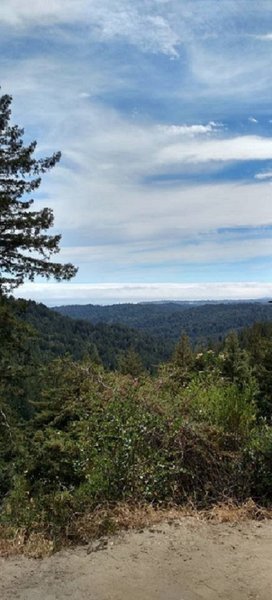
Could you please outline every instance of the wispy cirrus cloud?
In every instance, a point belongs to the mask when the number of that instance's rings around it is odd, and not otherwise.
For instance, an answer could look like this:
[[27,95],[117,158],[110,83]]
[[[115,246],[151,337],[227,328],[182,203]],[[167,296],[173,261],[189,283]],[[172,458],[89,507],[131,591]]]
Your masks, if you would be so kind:
[[179,36],[171,27],[170,23],[157,10],[156,2],[152,1],[145,4],[138,2],[132,3],[128,0],[106,0],[102,2],[97,0],[66,0],[64,11],[63,0],[50,0],[45,3],[41,0],[33,0],[27,3],[23,3],[19,0],[2,0],[0,22],[13,27],[33,27],[37,25],[42,28],[52,25],[80,24],[89,30],[89,35],[95,40],[105,42],[115,40],[125,40],[129,43],[138,47],[145,51],[153,53],[161,52],[172,57],[178,57],[177,47],[179,43]]

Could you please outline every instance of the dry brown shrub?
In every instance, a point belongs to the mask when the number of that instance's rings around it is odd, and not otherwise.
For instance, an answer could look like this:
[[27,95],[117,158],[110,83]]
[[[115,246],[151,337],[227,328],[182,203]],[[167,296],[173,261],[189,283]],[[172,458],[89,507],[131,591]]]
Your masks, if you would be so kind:
[[200,513],[206,520],[213,521],[220,523],[238,523],[242,521],[272,519],[272,509],[268,509],[258,506],[252,499],[248,499],[247,501],[241,504],[237,504],[234,500],[229,500],[224,503],[220,503],[207,510]]
[[29,536],[28,532],[24,529],[18,529],[2,526],[0,529],[0,557],[9,557],[23,554],[31,558],[42,558],[51,554],[54,550],[54,542],[46,537],[43,533],[31,532]]
[[30,558],[42,558],[46,556],[50,556],[54,550],[54,542],[45,537],[42,533],[37,533],[33,532],[26,541],[24,547],[24,554]]
[[25,538],[25,531],[21,529],[16,529],[8,527],[0,526],[0,557],[8,557],[19,554],[23,553]]

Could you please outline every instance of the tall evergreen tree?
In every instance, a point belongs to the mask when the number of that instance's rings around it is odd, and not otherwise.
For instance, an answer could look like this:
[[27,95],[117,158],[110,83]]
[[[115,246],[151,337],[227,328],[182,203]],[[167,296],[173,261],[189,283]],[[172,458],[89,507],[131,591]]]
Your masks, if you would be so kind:
[[173,362],[176,367],[185,372],[189,370],[192,366],[194,361],[194,357],[189,337],[185,334],[182,334],[175,348],[173,356]]
[[0,293],[6,293],[22,284],[25,279],[33,280],[36,275],[48,278],[52,275],[56,280],[69,279],[75,275],[77,269],[71,264],[61,264],[50,260],[52,256],[59,251],[60,235],[48,235],[47,230],[53,225],[54,219],[52,209],[46,208],[36,211],[31,209],[34,200],[25,198],[34,191],[38,189],[41,183],[41,175],[56,165],[61,156],[60,151],[49,157],[40,159],[34,157],[36,141],[24,146],[23,139],[24,130],[15,125],[10,125],[12,96],[4,95],[0,98]]

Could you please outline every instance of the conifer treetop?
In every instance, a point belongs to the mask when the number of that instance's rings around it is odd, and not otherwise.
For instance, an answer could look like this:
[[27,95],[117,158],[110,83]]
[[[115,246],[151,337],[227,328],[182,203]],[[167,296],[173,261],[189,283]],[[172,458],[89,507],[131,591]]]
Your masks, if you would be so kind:
[[23,143],[24,129],[10,124],[12,96],[3,94],[0,98],[0,293],[6,293],[22,284],[26,279],[33,281],[36,275],[48,278],[52,277],[58,280],[69,280],[76,274],[77,270],[71,263],[63,264],[52,261],[50,257],[59,252],[60,235],[51,235],[46,232],[53,226],[54,218],[52,209],[46,207],[36,211],[32,209],[34,200],[28,197],[41,185],[41,175],[55,166],[61,158],[61,153],[57,152],[49,157],[39,159],[35,158],[36,140],[27,145]]

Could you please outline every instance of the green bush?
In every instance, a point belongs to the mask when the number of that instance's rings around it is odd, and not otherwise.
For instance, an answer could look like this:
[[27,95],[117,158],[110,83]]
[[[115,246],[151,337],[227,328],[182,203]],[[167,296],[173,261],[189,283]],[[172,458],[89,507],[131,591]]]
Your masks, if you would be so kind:
[[251,475],[251,485],[250,494],[258,503],[271,505],[272,495],[272,431],[271,427],[264,423],[254,431],[247,448],[245,451],[245,462],[244,469],[247,469]]
[[224,431],[243,439],[247,437],[254,426],[256,419],[256,410],[254,401],[255,395],[255,387],[250,385],[241,389],[234,383],[227,383],[223,380],[214,381],[201,377],[196,377],[189,385],[186,390],[187,405],[192,418],[197,421],[205,422],[220,427]]

